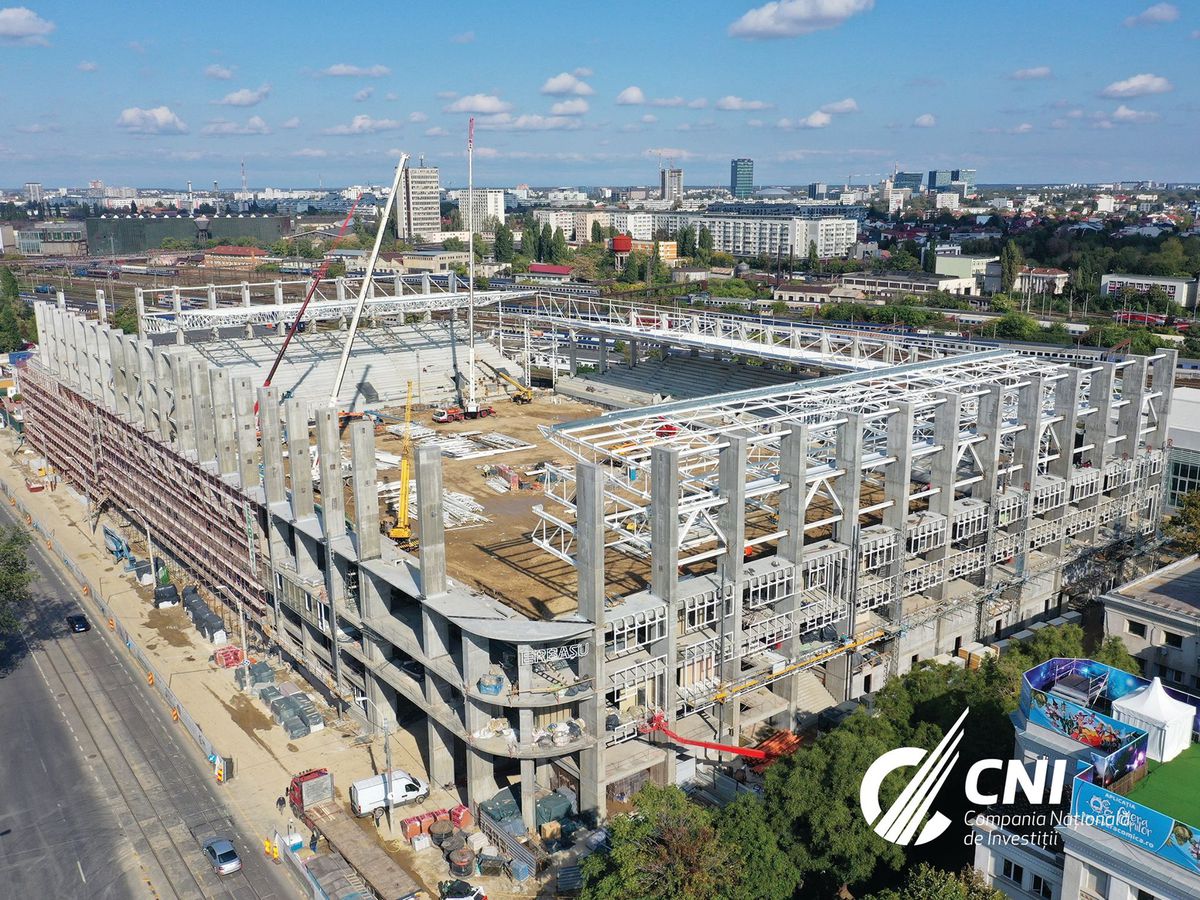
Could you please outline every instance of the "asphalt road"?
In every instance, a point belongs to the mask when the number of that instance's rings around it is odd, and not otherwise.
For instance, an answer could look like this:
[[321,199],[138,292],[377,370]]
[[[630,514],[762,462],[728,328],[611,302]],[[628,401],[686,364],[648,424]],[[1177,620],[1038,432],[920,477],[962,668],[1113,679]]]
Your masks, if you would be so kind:
[[[116,643],[49,562],[40,542],[33,542],[30,555],[38,576],[33,586],[34,602],[21,633],[0,645],[0,883],[1,896],[75,898],[227,898],[273,900],[302,896],[299,888],[282,869],[264,858],[260,836],[241,832],[221,800],[220,791],[236,790],[236,781],[217,789],[206,762],[127,654],[115,652]],[[200,843],[212,835],[231,838],[244,863],[241,874],[217,877],[201,854]],[[76,635],[67,629],[64,616],[83,611],[93,623],[93,631]],[[2,505],[0,525],[17,524],[8,506]]]

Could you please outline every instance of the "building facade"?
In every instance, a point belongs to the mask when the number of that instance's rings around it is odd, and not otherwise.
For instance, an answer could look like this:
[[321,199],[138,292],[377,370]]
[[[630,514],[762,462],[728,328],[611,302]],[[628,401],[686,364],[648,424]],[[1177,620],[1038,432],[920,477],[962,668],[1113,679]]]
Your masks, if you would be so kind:
[[860,290],[868,296],[894,297],[909,294],[921,295],[940,291],[965,296],[973,296],[978,294],[976,279],[972,276],[961,277],[906,271],[880,272],[864,272],[847,273],[841,277],[841,284]]
[[1186,309],[1195,308],[1197,299],[1197,280],[1174,277],[1120,274],[1109,273],[1102,276],[1100,288],[1102,295],[1112,297],[1128,291],[1144,295],[1155,289],[1161,290],[1171,301]]
[[1120,636],[1127,648],[1141,663],[1143,675],[1148,678],[1159,677],[1164,685],[1200,695],[1200,559],[1191,556],[1104,594],[1105,634]]
[[951,172],[951,182],[962,183],[964,195],[971,196],[976,193],[976,169],[953,169]]
[[949,190],[953,178],[951,170],[930,170],[927,175],[926,190],[930,193],[938,193],[942,191]]
[[815,243],[820,258],[844,257],[857,240],[858,221],[849,217],[804,219],[789,216],[741,215],[672,212],[654,214],[654,229],[674,233],[686,226],[692,226],[698,231],[704,227],[712,234],[714,250],[740,257],[770,256],[775,257],[802,256],[807,254],[810,242]]
[[51,222],[28,226],[21,226],[16,232],[16,248],[19,253],[28,256],[82,256],[88,253],[87,233],[83,224],[76,222]]
[[752,196],[754,187],[753,174],[753,160],[748,158],[736,158],[731,160],[730,169],[730,194],[737,199],[745,199]]
[[924,178],[923,174],[919,172],[897,172],[893,177],[893,183],[896,188],[903,189],[907,189],[914,193],[919,192],[922,186]]
[[438,167],[406,167],[403,174],[401,189],[396,205],[396,218],[401,238],[412,242],[422,237],[434,241],[441,232],[440,183]]
[[468,208],[471,214],[474,228],[477,233],[482,232],[486,229],[490,219],[501,225],[505,224],[504,190],[475,188],[473,196],[470,191],[464,190],[459,193],[463,228],[468,228]]
[[655,226],[655,217],[653,213],[642,212],[614,211],[611,215],[611,224],[619,234],[625,234],[635,240],[647,241],[653,238]]
[[666,202],[682,202],[684,194],[683,179],[683,170],[679,168],[668,168],[660,170],[660,199]]

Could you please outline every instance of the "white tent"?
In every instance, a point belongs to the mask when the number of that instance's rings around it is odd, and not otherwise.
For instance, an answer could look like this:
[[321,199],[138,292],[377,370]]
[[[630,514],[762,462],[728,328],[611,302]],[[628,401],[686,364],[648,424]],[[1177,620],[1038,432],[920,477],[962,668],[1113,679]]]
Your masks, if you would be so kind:
[[1197,712],[1194,707],[1167,694],[1159,678],[1155,677],[1150,684],[1114,701],[1112,707],[1114,719],[1148,731],[1148,753],[1151,758],[1164,763],[1171,760],[1190,745],[1193,720]]

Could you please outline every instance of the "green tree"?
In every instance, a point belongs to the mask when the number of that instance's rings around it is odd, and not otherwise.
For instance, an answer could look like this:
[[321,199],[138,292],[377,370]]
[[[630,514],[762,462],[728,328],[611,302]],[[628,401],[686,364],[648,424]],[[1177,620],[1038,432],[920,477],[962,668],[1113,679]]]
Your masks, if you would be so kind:
[[548,263],[560,264],[566,262],[569,257],[569,251],[562,227],[556,227],[551,238]]
[[1169,518],[1164,525],[1164,531],[1168,537],[1178,544],[1185,554],[1200,553],[1200,491],[1192,491],[1183,496],[1177,513]]
[[676,786],[664,788],[648,785],[633,797],[637,815],[616,817],[611,825],[612,852],[591,854],[583,863],[584,885],[581,900],[623,900],[634,896],[643,900],[708,900],[739,897],[741,861],[732,843],[722,839],[707,811],[691,802]]
[[0,633],[16,631],[23,606],[27,606],[30,600],[29,588],[34,576],[28,560],[29,533],[19,526],[0,527]]
[[708,264],[712,256],[714,244],[714,240],[710,230],[707,226],[701,226],[697,240],[697,255],[703,263]]
[[506,225],[501,224],[496,230],[493,251],[496,261],[502,263],[511,263],[515,255],[513,231]]
[[128,304],[123,304],[116,307],[110,319],[110,323],[115,327],[127,334],[137,334],[138,330],[138,324],[136,308]]
[[937,869],[922,862],[917,868],[910,870],[901,889],[888,889],[868,895],[864,900],[1005,900],[1005,894],[999,890],[988,886],[980,873],[968,866],[957,875]]
[[810,240],[807,252],[807,256],[808,270],[812,272],[819,272],[821,267],[821,262],[818,253],[817,246],[815,241]]
[[553,232],[548,222],[543,224],[538,241],[536,259],[540,262],[552,262],[551,258],[553,243]]
[[888,268],[897,271],[916,271],[921,268],[920,259],[908,251],[902,248],[892,250],[887,263]]
[[1024,258],[1019,246],[1012,240],[1008,240],[1000,254],[1001,276],[1001,290],[1006,293],[1011,291],[1024,264]]
[[592,243],[599,243],[604,240],[603,229],[598,219],[592,221],[590,238]]
[[461,239],[457,237],[451,237],[444,240],[442,246],[443,250],[450,252],[460,252],[467,250],[467,244]]

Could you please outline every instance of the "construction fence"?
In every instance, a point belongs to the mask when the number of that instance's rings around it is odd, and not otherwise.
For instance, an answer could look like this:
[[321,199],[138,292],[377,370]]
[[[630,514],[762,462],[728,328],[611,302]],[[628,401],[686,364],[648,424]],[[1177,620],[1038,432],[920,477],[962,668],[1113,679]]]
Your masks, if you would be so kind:
[[212,765],[219,781],[225,781],[232,777],[232,759],[222,755],[167,684],[168,679],[161,675],[102,596],[98,587],[89,580],[61,544],[36,516],[32,514],[6,481],[0,479],[0,489],[7,498],[10,504],[40,538],[44,540],[46,546],[62,563],[79,585],[81,593],[87,596],[99,612],[102,626],[111,629],[134,658],[149,684],[154,687],[166,703],[173,719],[182,725]]

